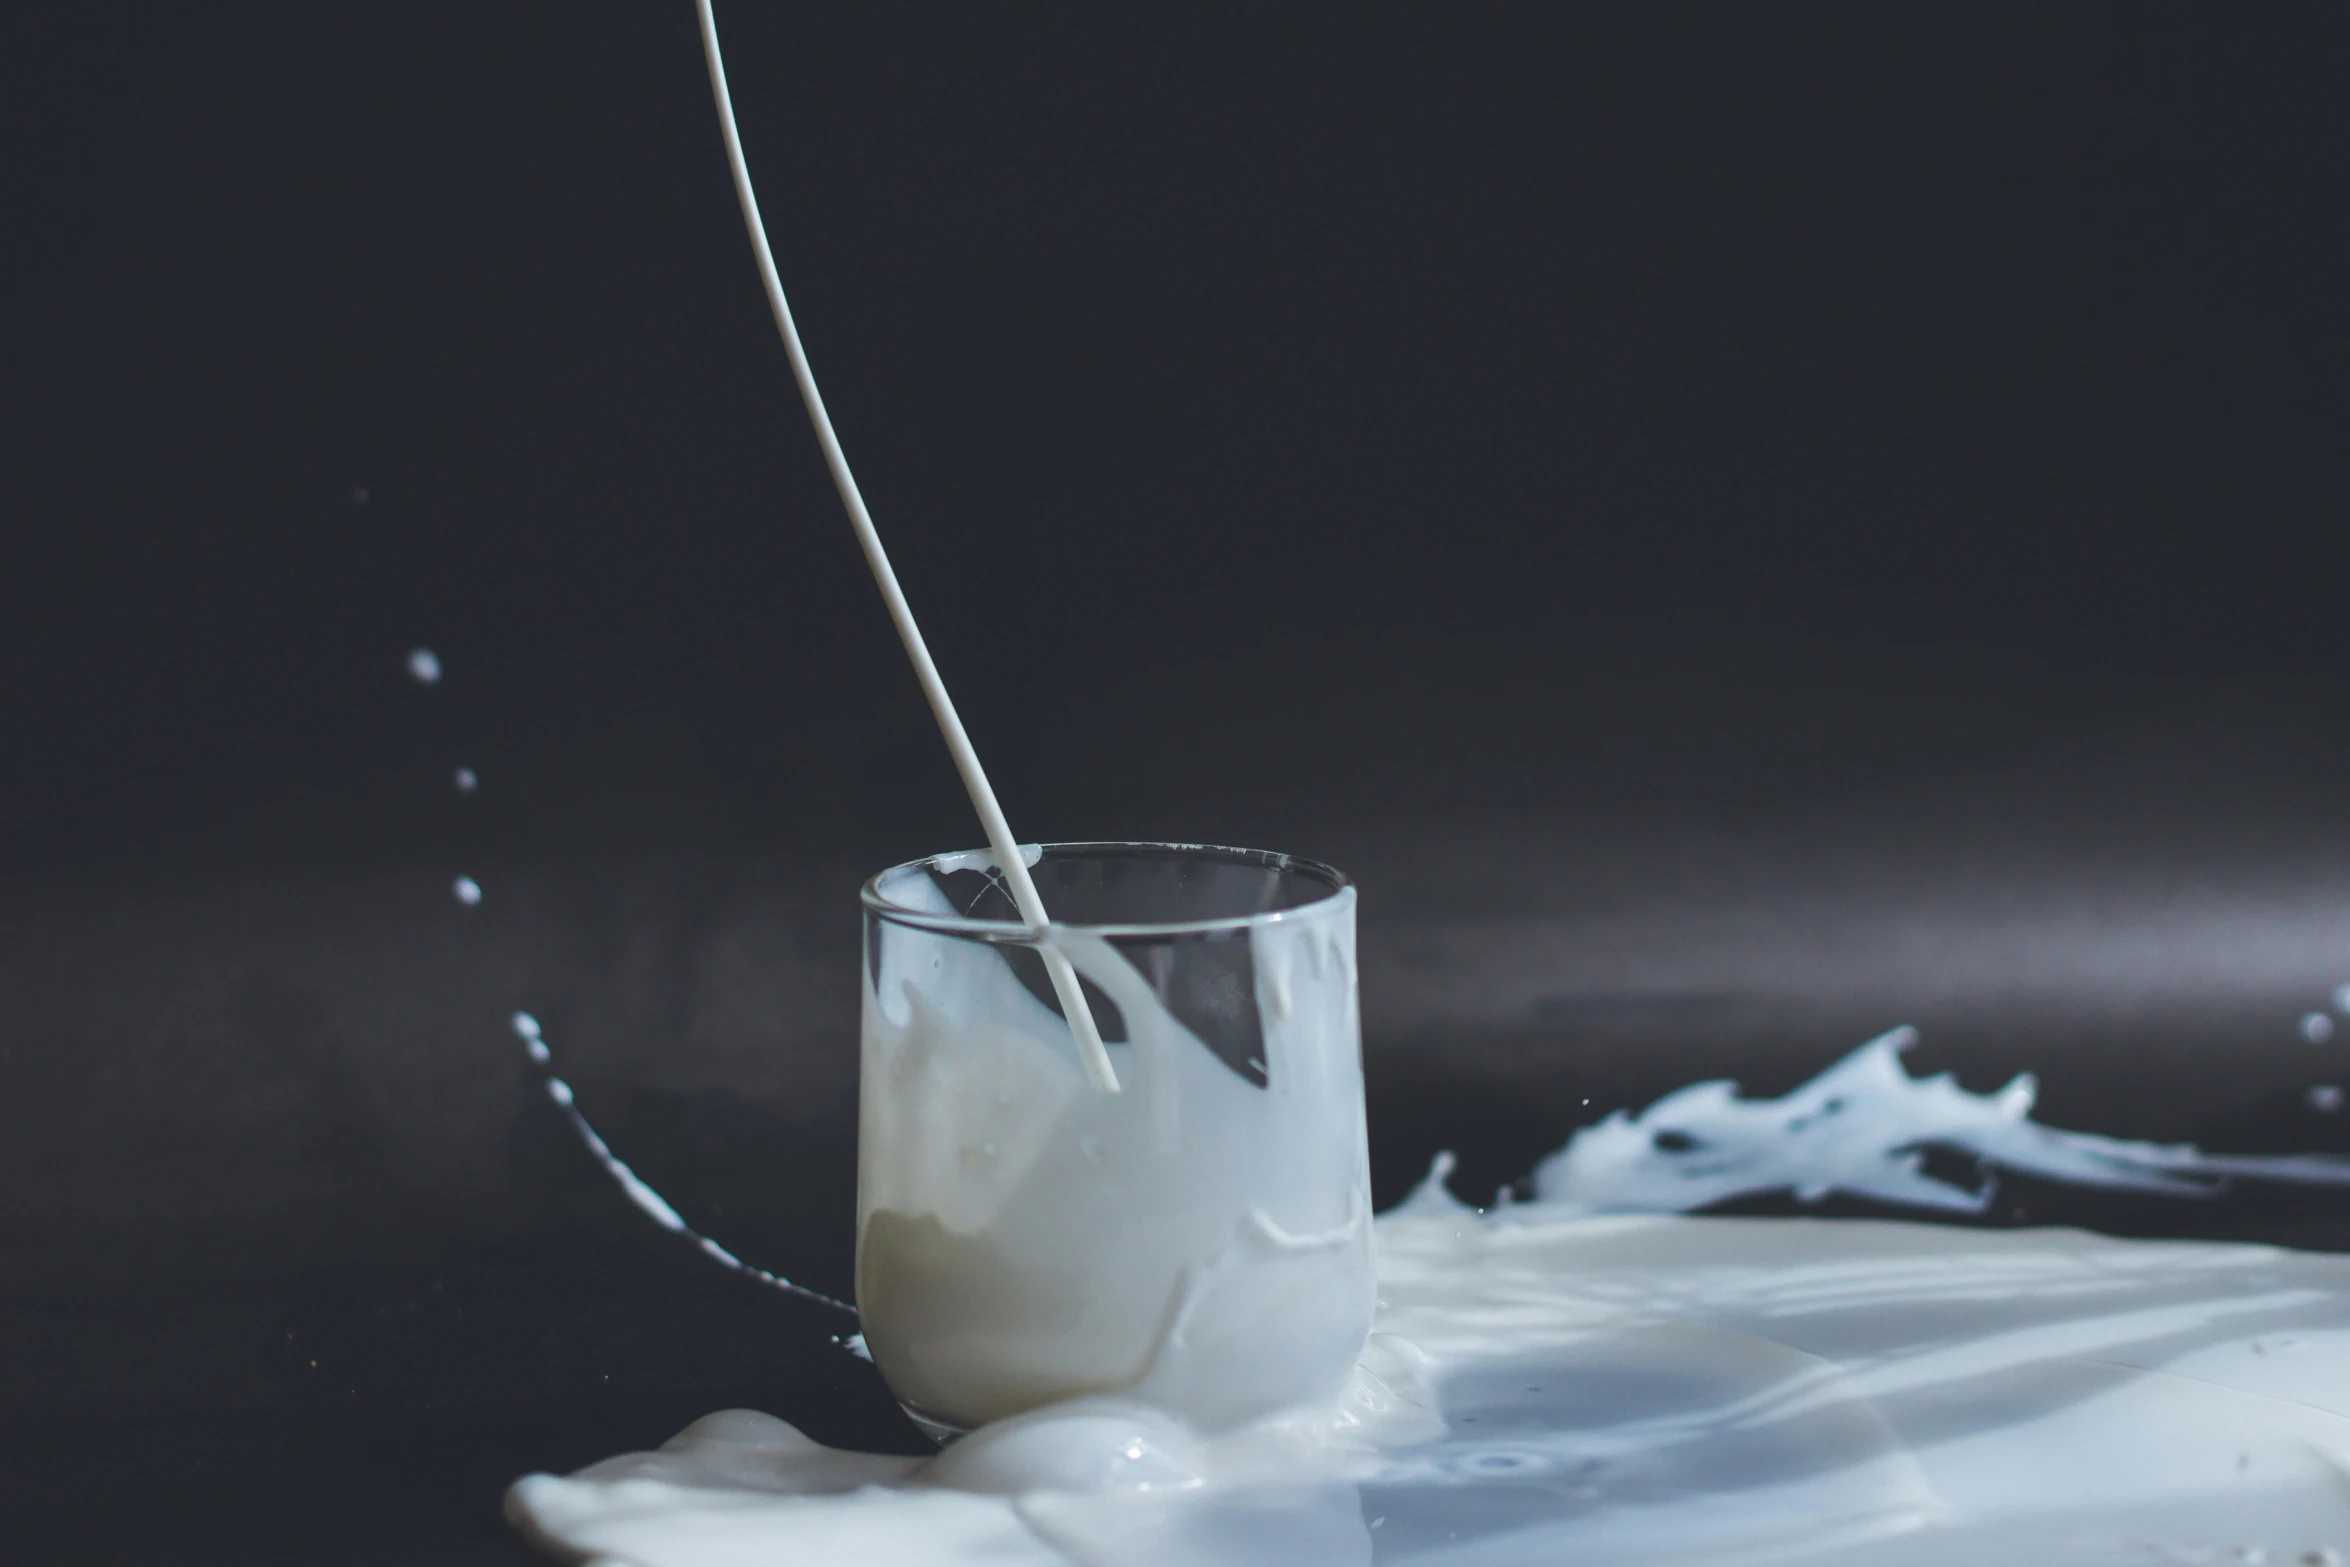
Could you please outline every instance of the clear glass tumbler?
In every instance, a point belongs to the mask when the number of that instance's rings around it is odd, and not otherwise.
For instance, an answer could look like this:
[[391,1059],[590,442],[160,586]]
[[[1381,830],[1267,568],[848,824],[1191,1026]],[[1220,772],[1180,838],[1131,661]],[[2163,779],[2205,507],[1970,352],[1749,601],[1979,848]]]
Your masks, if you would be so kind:
[[[916,1421],[940,1438],[1025,1410],[1095,1392],[1137,1398],[1211,1430],[1334,1395],[1344,1384],[1367,1336],[1374,1297],[1352,885],[1330,867],[1274,853],[1188,845],[1095,842],[1031,848],[1033,876],[1055,923],[1041,934],[1023,925],[986,851],[936,856],[885,871],[866,884],[856,1293],[866,1342],[885,1380]],[[1037,949],[1052,943],[1076,968],[1120,1082],[1117,1093],[1089,1083]]]

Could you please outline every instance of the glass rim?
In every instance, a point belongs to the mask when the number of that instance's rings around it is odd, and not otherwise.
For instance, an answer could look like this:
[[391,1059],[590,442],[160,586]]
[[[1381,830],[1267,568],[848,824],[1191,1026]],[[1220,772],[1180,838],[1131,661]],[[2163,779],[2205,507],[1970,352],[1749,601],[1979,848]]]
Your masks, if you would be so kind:
[[[1107,937],[1183,936],[1241,931],[1313,915],[1353,900],[1354,886],[1348,875],[1323,862],[1285,853],[1221,845],[1130,840],[1102,840],[1021,845],[1038,849],[1039,857],[1056,852],[1152,850],[1226,861],[1252,862],[1263,867],[1300,874],[1324,884],[1324,895],[1287,908],[1186,920],[1096,923],[1053,919],[1048,927]],[[994,865],[993,851],[982,848],[925,855],[876,872],[861,885],[860,901],[867,912],[896,924],[931,932],[994,941],[1033,943],[1036,929],[1018,920],[991,920],[918,909],[891,901],[880,889],[884,879],[945,864],[950,869],[981,869]]]

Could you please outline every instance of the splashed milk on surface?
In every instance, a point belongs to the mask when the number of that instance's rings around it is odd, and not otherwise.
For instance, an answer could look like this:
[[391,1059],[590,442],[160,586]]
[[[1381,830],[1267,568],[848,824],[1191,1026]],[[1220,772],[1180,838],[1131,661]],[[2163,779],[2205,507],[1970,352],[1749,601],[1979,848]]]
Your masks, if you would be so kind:
[[2238,1179],[2344,1182],[2350,1165],[2321,1158],[2232,1158],[2037,1126],[2028,1078],[1985,1096],[1901,1069],[1910,1031],[1895,1030],[1781,1099],[1742,1100],[1728,1083],[1701,1084],[1584,1130],[1537,1170],[1535,1202],[1480,1215],[1443,1190],[1447,1162],[1374,1228],[1380,1299],[1367,1350],[1337,1399],[1211,1434],[1140,1402],[1090,1397],[991,1424],[927,1461],[838,1453],[766,1415],[736,1410],[698,1422],[661,1450],[515,1484],[508,1514],[547,1548],[646,1567],[896,1560],[949,1563],[1236,1564],[1804,1563],[1824,1567],[2344,1560],[2350,1553],[2350,1259],[2255,1246],[2116,1240],[2073,1231],[1969,1229],[1889,1222],[1703,1218],[1668,1212],[1755,1191],[1848,1192],[1943,1210],[1977,1211],[1988,1194],[1924,1174],[1915,1155],[1927,1145],[1971,1151],[1989,1170],[2191,1197]]
[[1782,1562],[1927,1565],[2229,1559],[2250,1546],[2279,1562],[2350,1545],[2349,1261],[2258,1247],[2117,1241],[2066,1231],[1988,1231],[1880,1222],[1564,1216],[1533,1206],[1498,1214],[1391,1214],[1377,1222],[1382,1303],[1363,1365],[1335,1404],[1204,1438],[1172,1415],[1113,1399],[1082,1400],[987,1426],[928,1462],[825,1450],[774,1418],[738,1410],[697,1423],[661,1451],[516,1483],[508,1511],[532,1538],[564,1552],[655,1567],[879,1561],[1146,1564]]

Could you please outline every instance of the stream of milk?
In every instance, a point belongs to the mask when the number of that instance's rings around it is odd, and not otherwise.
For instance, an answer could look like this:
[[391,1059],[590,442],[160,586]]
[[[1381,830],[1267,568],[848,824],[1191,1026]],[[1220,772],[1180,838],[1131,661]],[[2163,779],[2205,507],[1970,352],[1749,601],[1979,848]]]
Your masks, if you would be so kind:
[[2350,1185],[2350,1162],[2313,1157],[2246,1159],[2068,1132],[2031,1122],[2028,1079],[1986,1096],[1902,1070],[1910,1031],[1894,1030],[1782,1098],[1745,1100],[1728,1083],[1700,1084],[1584,1129],[1536,1169],[1534,1202],[1481,1214],[1445,1191],[1447,1161],[1373,1228],[1379,1296],[1368,1347],[1337,1398],[1212,1433],[1137,1400],[1089,1397],[987,1425],[928,1461],[824,1449],[774,1416],[733,1410],[698,1421],[659,1450],[515,1483],[507,1511],[526,1535],[558,1554],[646,1567],[867,1562],[1151,1564],[1804,1563],[1824,1567],[2173,1562],[2350,1563],[2350,1258],[2246,1245],[2118,1240],[2067,1230],[1994,1230],[1880,1221],[1708,1218],[1677,1211],[1756,1191],[1849,1192],[1932,1209],[1979,1209],[1988,1194],[1933,1178],[1917,1161],[1924,1144],[1971,1151],[1986,1166],[2075,1183],[2189,1195],[2241,1178]]

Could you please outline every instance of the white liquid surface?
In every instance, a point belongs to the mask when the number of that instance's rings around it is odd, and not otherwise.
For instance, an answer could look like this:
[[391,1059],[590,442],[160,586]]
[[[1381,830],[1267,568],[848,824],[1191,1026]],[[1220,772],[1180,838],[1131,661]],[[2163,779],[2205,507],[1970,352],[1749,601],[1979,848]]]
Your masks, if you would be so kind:
[[1380,1306],[1355,1378],[1335,1401],[1210,1434],[1140,1403],[1088,1398],[994,1424],[928,1461],[838,1453],[769,1416],[735,1410],[700,1421],[660,1450],[515,1484],[508,1513],[535,1541],[563,1554],[653,1567],[869,1562],[1151,1564],[1805,1563],[1823,1567],[2350,1562],[2350,1259],[2254,1246],[2116,1240],[2060,1230],[1994,1231],[1884,1222],[1696,1218],[1655,1212],[1753,1190],[1862,1191],[1939,1207],[1976,1207],[1982,1194],[1927,1179],[1909,1154],[1921,1140],[1974,1149],[1987,1163],[2085,1183],[2187,1194],[2235,1177],[2340,1182],[2340,1160],[2247,1160],[2063,1132],[2029,1121],[2029,1082],[1986,1096],[1901,1071],[1897,1030],[1781,1100],[1740,1100],[1729,1085],[1701,1085],[1586,1130],[1541,1168],[1536,1203],[1481,1216],[1430,1182],[1375,1225]]

